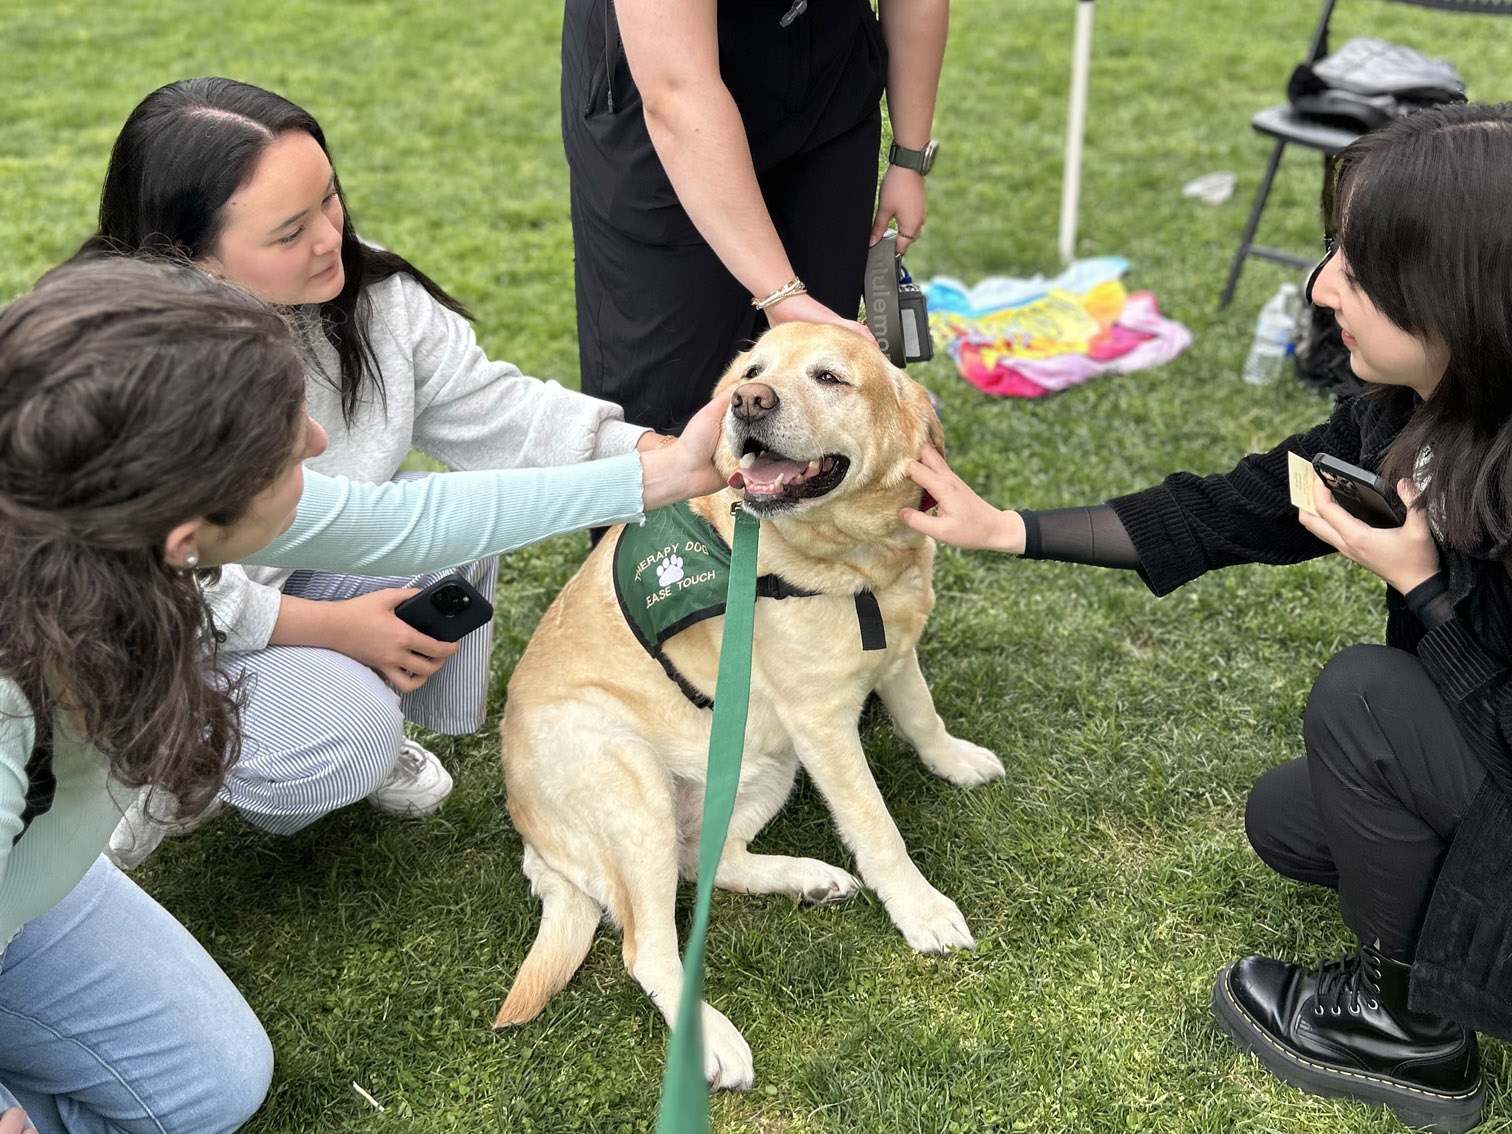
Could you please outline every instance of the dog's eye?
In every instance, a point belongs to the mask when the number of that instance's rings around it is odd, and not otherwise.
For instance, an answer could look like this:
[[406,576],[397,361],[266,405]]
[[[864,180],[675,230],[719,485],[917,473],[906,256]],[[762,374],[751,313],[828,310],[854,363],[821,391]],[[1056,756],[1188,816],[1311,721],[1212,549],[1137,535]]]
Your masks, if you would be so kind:
[[821,384],[834,385],[848,385],[845,381],[833,372],[829,370],[821,370],[813,375],[814,379]]
[[758,363],[748,367],[744,373],[743,378],[746,381],[751,381],[758,377],[762,371],[762,366]]

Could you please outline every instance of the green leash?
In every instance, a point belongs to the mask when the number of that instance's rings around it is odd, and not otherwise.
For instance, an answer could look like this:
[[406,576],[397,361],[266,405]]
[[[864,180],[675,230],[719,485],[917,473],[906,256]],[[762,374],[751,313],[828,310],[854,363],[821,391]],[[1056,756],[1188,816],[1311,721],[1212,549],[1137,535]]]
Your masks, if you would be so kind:
[[704,1076],[701,1004],[703,999],[704,955],[714,880],[737,794],[748,708],[756,587],[756,557],[760,522],[736,505],[734,509],[735,525],[709,751],[693,921],[683,953],[684,980],[677,1021],[669,1041],[656,1134],[706,1134],[710,1129],[708,1087]]

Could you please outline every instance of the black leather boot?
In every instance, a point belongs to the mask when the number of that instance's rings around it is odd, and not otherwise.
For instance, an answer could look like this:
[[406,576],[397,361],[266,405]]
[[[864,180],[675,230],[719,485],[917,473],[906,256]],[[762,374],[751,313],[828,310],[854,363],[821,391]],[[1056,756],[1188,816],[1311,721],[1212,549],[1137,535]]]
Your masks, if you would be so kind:
[[1220,974],[1213,991],[1212,1008],[1219,1025],[1242,1050],[1252,1053],[1266,1069],[1289,1084],[1316,1096],[1350,1098],[1388,1106],[1408,1126],[1457,1134],[1480,1123],[1484,1096],[1475,1034],[1450,1021],[1413,1012],[1407,1006],[1411,966],[1391,959],[1363,944],[1350,956],[1310,970],[1255,955],[1234,962]]

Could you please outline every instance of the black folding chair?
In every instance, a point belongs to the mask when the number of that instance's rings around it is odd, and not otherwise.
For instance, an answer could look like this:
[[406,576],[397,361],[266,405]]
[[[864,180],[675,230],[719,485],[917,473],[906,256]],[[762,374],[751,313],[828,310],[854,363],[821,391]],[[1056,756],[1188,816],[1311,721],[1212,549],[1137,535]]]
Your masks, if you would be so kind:
[[[1254,237],[1284,150],[1289,143],[1321,151],[1325,178],[1335,155],[1359,136],[1357,132],[1308,119],[1297,113],[1288,102],[1261,110],[1251,118],[1252,129],[1275,140],[1267,167],[1258,191],[1220,298],[1219,309],[1224,311],[1231,301],[1246,259],[1255,257],[1303,269],[1315,262],[1318,255],[1304,256],[1253,243]],[[1390,0],[1397,3],[1452,12],[1500,15],[1512,15],[1512,0]],[[1304,61],[1311,66],[1328,54],[1329,25],[1337,0],[1325,0]]]

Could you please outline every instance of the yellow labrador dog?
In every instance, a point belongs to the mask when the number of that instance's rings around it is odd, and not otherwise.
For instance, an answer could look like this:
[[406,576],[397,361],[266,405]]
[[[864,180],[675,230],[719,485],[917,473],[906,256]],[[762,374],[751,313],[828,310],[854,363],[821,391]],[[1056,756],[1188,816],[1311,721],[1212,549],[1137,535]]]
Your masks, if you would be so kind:
[[[723,618],[682,598],[709,578],[723,596],[724,578],[702,553],[732,540],[734,503],[761,518],[759,576],[748,725],[738,797],[715,883],[728,891],[787,894],[811,904],[849,899],[862,885],[847,871],[817,860],[751,852],[748,845],[785,802],[801,765],[821,792],[863,878],[913,948],[932,953],[973,947],[974,939],[954,902],[931,886],[912,861],[871,774],[857,733],[860,710],[874,689],[929,770],[959,785],[977,785],[1004,774],[995,754],[947,733],[920,670],[914,649],[932,606],[933,543],[900,524],[898,510],[919,504],[920,492],[902,471],[926,441],[943,444],[926,392],[861,337],[841,328],[789,323],[769,332],[734,362],[717,389],[732,393],[717,461],[732,487],[683,507],[688,528],[653,536],[653,546],[616,556],[616,544],[639,537],[635,524],[604,539],[546,612],[511,680],[501,734],[510,814],[525,843],[523,868],[543,906],[540,931],[498,1015],[496,1027],[528,1022],[570,978],[585,957],[604,910],[622,930],[624,963],[671,1024],[683,986],[674,913],[679,878],[695,876],[710,724]],[[754,1079],[751,1049],[726,1017],[704,1004],[706,1075],[715,1088],[748,1088]],[[643,626],[649,608],[679,604],[670,630]]]

